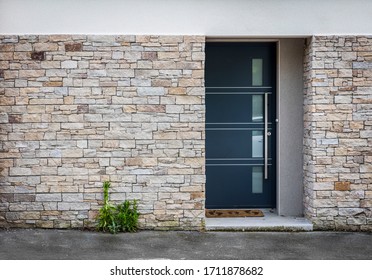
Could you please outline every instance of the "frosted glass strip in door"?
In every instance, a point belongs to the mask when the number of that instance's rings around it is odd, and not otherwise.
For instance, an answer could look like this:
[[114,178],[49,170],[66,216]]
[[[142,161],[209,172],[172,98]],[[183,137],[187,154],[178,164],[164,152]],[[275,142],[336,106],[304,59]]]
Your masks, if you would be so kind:
[[252,86],[262,86],[263,84],[263,60],[261,59],[252,59]]
[[252,170],[252,193],[262,193],[263,191],[263,176],[262,167],[253,167]]

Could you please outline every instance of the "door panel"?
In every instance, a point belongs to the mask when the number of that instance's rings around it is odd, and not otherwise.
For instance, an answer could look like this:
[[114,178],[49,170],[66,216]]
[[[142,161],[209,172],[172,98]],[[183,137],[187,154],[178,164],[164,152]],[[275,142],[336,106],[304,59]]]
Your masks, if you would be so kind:
[[[228,208],[275,207],[275,95],[275,80],[276,48],[274,43],[206,43],[206,71],[205,75],[206,91],[206,206],[209,209]],[[267,116],[267,133],[265,136],[265,112]],[[267,178],[265,178],[265,161],[267,165]],[[267,153],[265,153],[265,144],[267,144]]]

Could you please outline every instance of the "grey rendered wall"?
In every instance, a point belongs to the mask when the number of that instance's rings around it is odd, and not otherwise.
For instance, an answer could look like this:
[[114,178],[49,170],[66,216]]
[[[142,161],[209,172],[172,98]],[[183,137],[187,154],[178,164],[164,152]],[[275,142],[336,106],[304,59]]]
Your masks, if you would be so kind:
[[303,61],[304,39],[281,39],[279,45],[279,91],[278,114],[279,123],[278,124],[278,176],[277,174],[278,181],[277,204],[279,215],[292,215],[297,216],[303,214],[303,157],[302,153],[303,143]]

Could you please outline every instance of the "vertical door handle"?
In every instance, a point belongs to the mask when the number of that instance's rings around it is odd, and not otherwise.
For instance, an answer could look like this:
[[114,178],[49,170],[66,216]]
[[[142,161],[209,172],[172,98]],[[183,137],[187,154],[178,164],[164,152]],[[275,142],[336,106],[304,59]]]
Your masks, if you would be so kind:
[[268,135],[269,137],[268,130],[268,94],[266,91],[264,94],[264,179],[268,179]]

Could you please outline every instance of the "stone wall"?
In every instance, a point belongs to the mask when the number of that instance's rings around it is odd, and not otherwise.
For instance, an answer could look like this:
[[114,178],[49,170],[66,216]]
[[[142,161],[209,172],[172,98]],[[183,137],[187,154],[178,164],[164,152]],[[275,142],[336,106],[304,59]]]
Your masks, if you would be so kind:
[[109,179],[112,183],[111,200],[117,203],[127,199],[139,199],[141,228],[201,229],[204,216],[204,149],[204,36],[55,36],[0,36],[0,123],[1,131],[0,172],[0,226],[59,228],[78,228],[94,226],[95,216],[102,203],[102,182]]
[[[0,36],[0,227],[84,228],[94,226],[96,214],[102,203],[102,182],[109,179],[112,183],[111,199],[114,203],[135,199],[139,200],[141,228],[174,229],[199,229],[203,227],[205,194],[204,69],[204,36],[23,36]],[[372,37],[354,36],[314,37],[308,40],[305,52],[304,133],[304,214],[314,223],[316,229],[359,230],[372,230]]]
[[308,41],[305,57],[305,86],[304,117],[305,123],[304,146],[304,194],[305,215],[312,221],[317,229],[358,230],[372,230],[372,60],[372,37],[340,36],[336,37],[314,37]]

